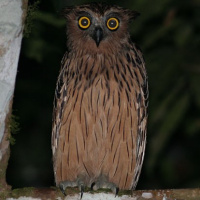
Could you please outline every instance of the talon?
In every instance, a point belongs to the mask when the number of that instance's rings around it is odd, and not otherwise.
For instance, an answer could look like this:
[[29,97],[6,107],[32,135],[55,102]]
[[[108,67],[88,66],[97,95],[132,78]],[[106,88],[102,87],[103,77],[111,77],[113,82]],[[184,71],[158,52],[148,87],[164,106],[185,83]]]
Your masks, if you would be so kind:
[[111,190],[115,195],[115,197],[118,195],[119,189],[114,183],[108,182],[107,183],[103,183],[105,184],[105,188],[107,188],[111,189]]
[[59,184],[59,188],[64,195],[65,196],[67,196],[65,190],[64,185],[63,184]]
[[84,187],[85,186],[81,185],[81,200],[84,192]]
[[83,181],[81,180],[79,180],[78,183],[78,187],[80,192],[81,198],[80,198],[81,200],[84,192],[85,186]]
[[95,183],[94,181],[91,185],[91,190],[95,189],[94,188]]
[[117,186],[115,189],[115,197],[118,195],[119,189]]

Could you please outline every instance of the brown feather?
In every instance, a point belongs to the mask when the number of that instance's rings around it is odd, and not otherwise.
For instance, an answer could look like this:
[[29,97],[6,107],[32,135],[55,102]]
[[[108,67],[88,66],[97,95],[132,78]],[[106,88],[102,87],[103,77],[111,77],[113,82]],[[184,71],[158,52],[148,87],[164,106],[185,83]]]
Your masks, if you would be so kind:
[[[58,80],[55,98],[55,105],[53,117],[52,147],[53,151],[54,171],[57,186],[62,181],[74,181],[81,177],[84,181],[85,185],[92,186],[90,185],[103,175],[110,182],[114,183],[121,189],[128,189],[135,188],[140,174],[143,161],[146,141],[147,106],[148,92],[147,78],[144,61],[140,51],[130,40],[127,31],[127,24],[124,23],[119,32],[113,33],[112,37],[117,39],[110,42],[107,40],[101,42],[99,47],[93,42],[86,38],[82,39],[81,32],[74,32],[77,28],[73,22],[68,24],[68,44],[69,52],[65,54],[62,62],[62,66]],[[102,13],[114,11],[121,12],[122,9],[109,7]],[[74,10],[68,18],[72,21],[76,19]],[[86,6],[78,9],[90,10],[90,7]],[[129,16],[124,16],[124,21],[128,20]],[[99,14],[95,10],[97,17]]]

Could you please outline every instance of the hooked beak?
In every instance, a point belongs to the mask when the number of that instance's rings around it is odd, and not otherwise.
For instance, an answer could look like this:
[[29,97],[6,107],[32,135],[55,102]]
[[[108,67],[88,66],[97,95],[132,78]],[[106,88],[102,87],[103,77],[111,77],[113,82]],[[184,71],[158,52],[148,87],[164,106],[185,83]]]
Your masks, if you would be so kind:
[[101,27],[96,27],[94,31],[93,38],[95,40],[97,47],[98,47],[100,43],[103,38],[103,31]]

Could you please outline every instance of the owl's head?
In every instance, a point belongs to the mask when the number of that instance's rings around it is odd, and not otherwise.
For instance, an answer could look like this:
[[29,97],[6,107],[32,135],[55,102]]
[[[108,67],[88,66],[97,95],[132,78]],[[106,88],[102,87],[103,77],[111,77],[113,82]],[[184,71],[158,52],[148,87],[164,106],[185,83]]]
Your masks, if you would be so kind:
[[101,53],[103,51],[114,51],[127,43],[130,37],[128,31],[128,26],[131,20],[136,18],[140,14],[136,11],[132,11],[116,6],[112,6],[102,3],[90,3],[92,4],[87,4],[79,6],[73,7],[68,7],[64,9],[64,15],[67,20],[67,32],[68,46],[69,50],[85,50],[91,53],[97,52]]

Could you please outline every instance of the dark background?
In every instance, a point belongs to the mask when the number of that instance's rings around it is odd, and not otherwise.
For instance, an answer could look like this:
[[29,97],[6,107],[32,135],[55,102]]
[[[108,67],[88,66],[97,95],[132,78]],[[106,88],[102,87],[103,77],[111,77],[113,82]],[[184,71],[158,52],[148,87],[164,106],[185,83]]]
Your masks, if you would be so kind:
[[[142,172],[137,189],[185,188],[194,187],[200,187],[200,50],[200,0],[137,0],[119,1],[106,1],[141,12],[141,16],[131,24],[130,30],[133,40],[140,46],[144,53],[149,79],[150,95],[149,112],[148,133],[146,153]],[[13,114],[18,117],[20,131],[13,136],[16,140],[15,145],[11,145],[11,155],[7,172],[7,181],[15,188],[29,186],[46,187],[54,185],[51,154],[51,125],[52,105],[56,81],[58,74],[62,57],[66,49],[65,20],[59,16],[59,12],[64,5],[75,5],[90,1],[77,1],[41,0],[39,4],[34,4],[35,1],[30,1],[29,14],[26,30],[27,37],[23,39],[15,90],[13,110]]]

